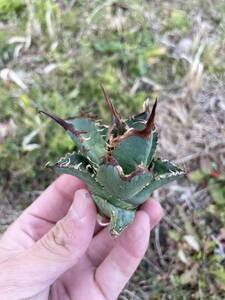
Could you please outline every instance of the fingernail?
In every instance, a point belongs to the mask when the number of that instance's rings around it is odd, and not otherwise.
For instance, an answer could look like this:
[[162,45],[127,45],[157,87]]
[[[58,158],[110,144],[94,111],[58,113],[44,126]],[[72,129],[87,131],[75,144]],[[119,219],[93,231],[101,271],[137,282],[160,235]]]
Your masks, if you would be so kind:
[[77,191],[76,192],[74,198],[73,205],[72,203],[71,210],[74,214],[75,212],[76,217],[77,217],[80,219],[84,218],[86,214],[87,210],[91,200],[91,197],[87,190],[82,189]]

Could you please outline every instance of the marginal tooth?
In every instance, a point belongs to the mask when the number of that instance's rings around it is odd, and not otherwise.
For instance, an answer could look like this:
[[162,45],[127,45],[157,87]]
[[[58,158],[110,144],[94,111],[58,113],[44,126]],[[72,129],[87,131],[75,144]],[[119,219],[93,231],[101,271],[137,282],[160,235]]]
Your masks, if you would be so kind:
[[60,164],[60,167],[66,167],[70,165],[70,160],[66,162]]
[[67,154],[64,159],[66,161],[61,162],[60,167],[66,167],[70,165],[71,161],[70,157],[67,155],[69,154]]
[[[97,124],[98,127],[106,129],[110,127],[109,126],[104,124]],[[98,123],[98,122],[97,121],[97,123]],[[96,123],[95,122],[95,124],[96,124]]]
[[80,163],[74,166],[74,169],[78,170],[82,164],[82,162],[80,162]]
[[139,121],[135,121],[137,122],[132,123],[132,125],[139,124],[146,124],[146,121],[145,120],[141,120]]
[[58,162],[58,164],[62,163],[66,158],[66,156],[63,157],[62,156]]
[[47,167],[51,165],[52,164],[48,161],[45,165],[44,167]]
[[135,129],[133,127],[129,127],[129,129],[125,132],[127,133]]
[[87,159],[92,163],[92,167],[96,170],[98,169],[98,167],[94,161],[87,155]]
[[85,138],[87,137],[81,137],[83,143],[84,142],[89,141],[91,139],[91,135],[90,137]]
[[170,162],[166,159],[163,159],[160,161],[165,162]]
[[100,128],[96,130],[99,132],[101,132],[105,130],[105,128]]
[[91,160],[89,156],[87,156],[88,160],[90,160],[91,162]]
[[122,167],[119,165],[117,165],[116,168],[118,171],[120,175],[124,175]]
[[146,184],[143,188],[143,189],[147,187],[152,183],[150,182]]
[[85,166],[87,167],[85,167],[88,172],[90,168],[91,172],[93,170],[91,165],[89,164],[87,165]]

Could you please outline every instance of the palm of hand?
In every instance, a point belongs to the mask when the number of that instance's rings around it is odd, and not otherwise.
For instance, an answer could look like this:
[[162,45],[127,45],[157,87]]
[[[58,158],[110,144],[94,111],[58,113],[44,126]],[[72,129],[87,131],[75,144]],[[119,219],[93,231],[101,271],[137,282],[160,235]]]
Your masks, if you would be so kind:
[[[50,186],[9,228],[0,241],[0,266],[3,271],[5,267],[5,275],[0,275],[0,290],[5,281],[9,286],[6,290],[5,299],[65,299],[115,299],[118,295],[138,265],[147,248],[150,230],[150,218],[152,227],[158,222],[162,214],[161,206],[156,201],[147,201],[137,215],[135,220],[123,234],[118,239],[111,239],[107,228],[101,229],[95,223],[96,215],[95,207],[92,201],[87,201],[86,214],[82,222],[74,221],[68,211],[71,205],[74,192],[84,187],[83,183],[75,178],[64,174]],[[84,189],[76,192],[78,200],[84,196]],[[63,191],[66,183],[67,192]]]

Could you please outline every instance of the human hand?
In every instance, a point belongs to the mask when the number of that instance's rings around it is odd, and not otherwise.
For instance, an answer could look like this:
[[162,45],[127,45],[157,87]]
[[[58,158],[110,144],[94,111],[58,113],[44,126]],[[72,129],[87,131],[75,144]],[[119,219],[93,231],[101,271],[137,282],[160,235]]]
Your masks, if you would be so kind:
[[160,204],[153,200],[148,200],[137,213],[134,221],[116,240],[110,236],[107,228],[100,228],[96,223],[96,208],[83,182],[69,175],[62,175],[42,193],[38,199],[30,206],[22,214],[5,232],[0,241],[0,290],[1,300],[34,299],[48,299],[59,300],[74,299],[83,300],[90,299],[95,300],[116,299],[120,292],[135,270],[143,257],[148,246],[150,230],[159,222],[163,214]]

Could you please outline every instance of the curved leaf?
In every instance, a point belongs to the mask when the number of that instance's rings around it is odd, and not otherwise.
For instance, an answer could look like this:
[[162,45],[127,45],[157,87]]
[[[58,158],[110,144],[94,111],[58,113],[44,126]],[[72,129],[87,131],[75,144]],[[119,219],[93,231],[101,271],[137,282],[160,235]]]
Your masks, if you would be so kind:
[[110,218],[110,225],[109,227],[111,235],[116,236],[117,236],[133,221],[135,214],[136,210],[128,210],[117,207],[106,201],[100,197],[93,195],[93,198],[100,212],[106,216]]
[[106,151],[106,143],[101,133],[102,129],[98,128],[94,122],[87,118],[75,118],[64,120],[52,114],[42,111],[39,113],[43,113],[49,117],[57,123],[64,128],[69,135],[75,142],[80,152],[82,153],[93,162],[99,165],[101,158],[105,155]]
[[139,130],[143,130],[145,127],[146,122],[148,118],[149,114],[149,113],[145,111],[141,113],[130,118],[126,120],[125,121],[125,122],[128,126],[130,128],[134,128]]
[[100,185],[96,182],[95,177],[95,171],[92,165],[88,159],[80,154],[73,152],[74,153],[70,153],[66,154],[66,156],[61,158],[54,166],[49,166],[51,167],[57,171],[58,173],[63,174],[63,173],[72,175],[82,180],[86,183],[93,193],[96,193],[102,196],[103,196],[102,189]]
[[121,143],[116,146],[112,153],[114,157],[118,162],[121,166],[125,174],[129,174],[135,170],[137,165],[143,165],[144,167],[148,167],[155,152],[156,147],[157,143],[157,132],[153,131],[149,137],[150,138],[144,138],[134,135],[124,139]]
[[181,171],[182,172],[177,172],[173,173],[173,172],[158,176],[151,181],[144,189],[133,197],[132,200],[131,200],[134,205],[139,205],[146,201],[155,190],[159,188],[168,183],[178,179],[183,176],[184,176],[185,173]]
[[105,147],[106,149],[106,144],[100,132],[101,132],[100,128],[97,128],[94,122],[89,119],[81,118],[76,118],[74,119],[70,119],[66,120],[66,122],[72,125],[77,130],[82,131],[86,131],[87,133],[80,134],[78,137],[74,135],[70,132],[68,132],[72,139],[74,140],[80,151],[82,153],[88,158],[95,163],[98,164],[100,163],[101,159],[105,154],[106,152]]
[[162,160],[158,158],[152,161],[152,166],[153,172],[156,176],[161,175],[174,173],[179,172],[177,173],[182,172],[184,173],[181,169],[170,162],[166,160]]
[[103,186],[105,191],[114,197],[126,202],[139,192],[149,183],[152,178],[152,174],[149,172],[141,172],[143,173],[138,172],[131,177],[126,176],[122,176],[118,170],[118,166],[108,165],[101,165],[97,171],[96,180]]

